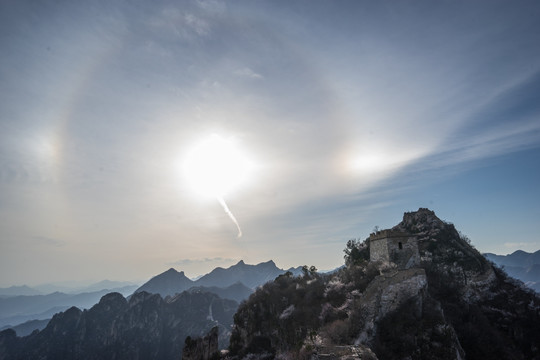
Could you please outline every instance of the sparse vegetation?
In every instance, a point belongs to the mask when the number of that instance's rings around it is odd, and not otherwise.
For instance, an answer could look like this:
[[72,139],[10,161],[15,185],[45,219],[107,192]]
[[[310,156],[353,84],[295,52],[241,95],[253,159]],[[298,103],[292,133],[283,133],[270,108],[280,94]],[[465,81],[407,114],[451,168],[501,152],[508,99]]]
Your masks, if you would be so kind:
[[274,353],[278,351],[299,351],[304,343],[304,340],[319,328],[320,322],[319,318],[324,297],[326,277],[316,273],[315,267],[303,266],[303,276],[294,277],[289,274],[280,275],[272,282],[266,284],[251,296],[249,300],[241,305],[234,318],[236,326],[232,334],[230,346],[231,353],[244,356],[250,353],[258,353],[263,352]]
[[365,241],[363,242],[357,239],[349,239],[344,250],[345,256],[344,254],[345,263],[347,267],[354,265],[360,265],[364,264],[369,261],[369,242]]

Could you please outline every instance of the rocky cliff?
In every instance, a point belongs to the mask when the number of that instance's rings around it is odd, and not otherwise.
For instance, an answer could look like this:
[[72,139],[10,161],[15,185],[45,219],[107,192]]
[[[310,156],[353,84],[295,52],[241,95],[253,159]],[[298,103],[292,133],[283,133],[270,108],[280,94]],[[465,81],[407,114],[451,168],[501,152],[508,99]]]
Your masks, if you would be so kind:
[[218,348],[218,335],[219,331],[217,327],[214,327],[208,334],[203,337],[192,339],[189,335],[186,339],[182,354],[182,360],[200,360],[219,359],[220,354]]

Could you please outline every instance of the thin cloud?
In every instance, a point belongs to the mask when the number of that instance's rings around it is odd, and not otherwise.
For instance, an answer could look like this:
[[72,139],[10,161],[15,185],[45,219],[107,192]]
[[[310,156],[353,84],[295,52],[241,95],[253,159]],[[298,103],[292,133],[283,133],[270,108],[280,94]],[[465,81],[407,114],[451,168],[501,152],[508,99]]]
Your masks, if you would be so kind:
[[184,11],[174,7],[170,7],[152,15],[148,20],[145,20],[149,30],[151,30],[155,35],[166,36],[173,34],[183,40],[193,40],[199,37],[205,37],[210,35],[211,31],[210,23],[200,15],[193,12]]
[[242,77],[245,77],[253,79],[262,79],[264,78],[261,74],[257,73],[250,68],[248,67],[244,67],[246,68],[239,69],[235,71],[235,74]]
[[537,251],[540,246],[540,242],[507,242],[503,244],[505,248],[513,250],[518,250],[518,249],[526,251]]
[[67,243],[66,242],[62,240],[50,237],[40,236],[35,236],[31,238],[31,242],[35,244],[40,245],[50,246],[57,247],[63,246]]
[[216,0],[196,0],[196,4],[201,8],[211,13],[215,13],[220,14],[224,13],[226,10],[226,4],[224,1]]
[[167,263],[166,265],[171,266],[182,266],[198,264],[219,263],[228,263],[237,261],[237,259],[229,258],[217,257],[213,257],[215,258],[209,258],[191,259],[187,258],[183,259],[180,259],[176,261]]

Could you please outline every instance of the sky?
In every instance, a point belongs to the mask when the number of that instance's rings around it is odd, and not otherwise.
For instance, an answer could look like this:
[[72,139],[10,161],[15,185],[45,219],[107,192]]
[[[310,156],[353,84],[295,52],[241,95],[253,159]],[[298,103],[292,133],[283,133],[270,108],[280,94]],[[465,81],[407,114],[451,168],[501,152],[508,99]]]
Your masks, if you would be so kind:
[[[325,270],[343,264],[343,250],[349,238],[365,239],[376,225],[384,229],[400,223],[404,212],[426,207],[467,235],[479,251],[507,254],[519,249],[531,252],[540,249],[540,3],[536,1],[343,1],[120,1],[51,1],[5,0],[0,2],[0,286],[72,281],[85,282],[104,280],[143,281],[172,267],[192,277],[242,261],[253,264],[272,259],[281,269],[306,264]],[[213,138],[226,145],[199,154]],[[217,178],[211,190],[205,180]]]

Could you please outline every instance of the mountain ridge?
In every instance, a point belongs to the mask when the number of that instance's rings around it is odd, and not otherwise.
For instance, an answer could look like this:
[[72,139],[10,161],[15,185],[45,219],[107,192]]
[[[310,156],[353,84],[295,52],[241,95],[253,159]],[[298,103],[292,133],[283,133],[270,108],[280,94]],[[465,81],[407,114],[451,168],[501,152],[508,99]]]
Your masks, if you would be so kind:
[[517,250],[511,254],[505,255],[498,255],[491,253],[485,253],[484,256],[491,261],[503,269],[509,275],[524,282],[526,286],[527,286],[539,293],[540,293],[540,250],[533,253],[526,252],[522,250]]
[[194,287],[215,288],[225,289],[238,283],[240,283],[253,291],[257,287],[267,282],[288,271],[297,274],[301,273],[301,267],[293,268],[286,270],[278,268],[273,260],[268,261],[253,265],[247,264],[242,260],[227,268],[217,267],[207,274],[194,281],[186,277],[184,272],[171,268],[155,276],[135,290],[135,293],[143,291],[160,294],[162,297],[174,295],[190,289]]
[[0,331],[0,358],[5,359],[34,358],[67,359],[83,359],[112,358],[120,360],[135,359],[179,359],[185,339],[189,336],[202,336],[217,325],[221,347],[226,346],[234,312],[239,304],[233,301],[220,299],[217,295],[209,293],[194,293],[184,292],[166,300],[157,294],[151,294],[143,291],[132,295],[128,301],[120,293],[110,293],[103,296],[98,303],[87,310],[82,311],[75,306],[55,315],[44,329],[24,337],[18,337],[12,329]]
[[37,295],[42,295],[42,292],[26,285],[18,286],[14,285],[6,288],[0,288],[0,296],[2,297],[6,297],[24,295],[28,296]]
[[528,266],[536,264],[540,264],[540,250],[531,253],[523,250],[517,250],[512,253],[505,255],[499,255],[492,253],[483,253],[487,258],[492,261],[499,265],[510,266],[517,266],[521,267]]

